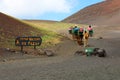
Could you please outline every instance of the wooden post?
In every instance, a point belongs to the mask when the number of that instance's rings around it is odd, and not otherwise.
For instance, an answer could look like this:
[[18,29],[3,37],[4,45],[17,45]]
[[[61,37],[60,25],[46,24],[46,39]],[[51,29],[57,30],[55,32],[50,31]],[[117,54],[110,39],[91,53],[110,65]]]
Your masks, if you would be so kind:
[[34,44],[34,49],[35,51],[36,47]]
[[21,52],[23,52],[23,46],[21,46]]

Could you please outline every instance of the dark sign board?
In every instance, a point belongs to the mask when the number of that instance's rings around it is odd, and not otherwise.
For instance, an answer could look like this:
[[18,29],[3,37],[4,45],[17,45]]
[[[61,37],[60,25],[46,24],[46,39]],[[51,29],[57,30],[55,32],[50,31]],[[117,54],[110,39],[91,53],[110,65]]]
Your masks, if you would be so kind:
[[31,36],[27,36],[29,37],[17,37],[15,40],[15,45],[18,46],[40,46],[42,42],[42,41],[41,37]]

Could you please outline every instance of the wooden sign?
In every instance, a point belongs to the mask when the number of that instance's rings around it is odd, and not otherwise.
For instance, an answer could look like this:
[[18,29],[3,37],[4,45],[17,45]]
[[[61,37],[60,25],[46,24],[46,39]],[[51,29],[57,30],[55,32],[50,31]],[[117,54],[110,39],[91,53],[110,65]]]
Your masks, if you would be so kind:
[[21,52],[23,50],[23,46],[34,46],[34,49],[36,49],[36,46],[40,46],[42,42],[42,38],[41,37],[33,36],[30,36],[26,37],[17,37],[15,40],[15,45],[17,46],[21,46]]

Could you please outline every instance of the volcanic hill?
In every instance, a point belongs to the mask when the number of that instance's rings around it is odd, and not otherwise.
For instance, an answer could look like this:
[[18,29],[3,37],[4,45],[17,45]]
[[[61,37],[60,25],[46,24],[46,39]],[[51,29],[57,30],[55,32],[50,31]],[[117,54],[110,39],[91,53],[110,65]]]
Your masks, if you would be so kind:
[[10,16],[3,13],[0,13],[0,35],[8,38],[11,37],[23,36],[30,35],[34,35],[30,33],[35,32],[37,31],[38,33],[38,30],[30,25],[20,20]]
[[21,36],[37,36],[35,35],[40,36],[42,35],[41,30],[34,27],[28,23],[28,22],[17,19],[6,14],[0,12],[0,48],[3,47],[7,46],[11,46],[14,45],[14,41],[16,37]]
[[74,14],[63,20],[61,21],[64,22],[75,23],[90,24],[105,25],[120,25],[120,0],[107,0],[102,2],[86,7],[83,9]]

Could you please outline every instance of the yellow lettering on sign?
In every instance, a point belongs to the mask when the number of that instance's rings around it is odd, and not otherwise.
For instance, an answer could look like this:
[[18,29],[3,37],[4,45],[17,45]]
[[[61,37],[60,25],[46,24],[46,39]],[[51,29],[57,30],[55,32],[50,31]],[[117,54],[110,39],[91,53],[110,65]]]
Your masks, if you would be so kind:
[[19,44],[19,41],[17,39],[16,44]]
[[20,38],[20,40],[28,40],[28,38]]
[[34,38],[34,40],[40,40],[40,38]]
[[34,40],[32,39],[34,38],[29,38],[30,41]]
[[26,42],[23,42],[20,44],[25,45],[26,45]]

